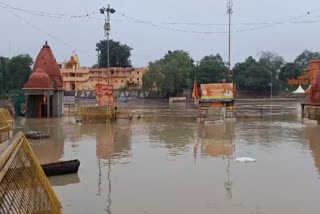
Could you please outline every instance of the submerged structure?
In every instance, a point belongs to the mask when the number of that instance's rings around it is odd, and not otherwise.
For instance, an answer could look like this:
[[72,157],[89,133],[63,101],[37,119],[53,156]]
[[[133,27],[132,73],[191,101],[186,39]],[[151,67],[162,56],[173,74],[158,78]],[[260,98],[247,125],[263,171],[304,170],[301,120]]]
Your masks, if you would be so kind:
[[313,120],[317,120],[319,125],[320,123],[320,60],[311,60],[308,67],[304,72],[303,76],[308,76],[310,84],[309,88],[306,91],[306,100],[301,104],[302,108],[302,118],[307,118]]
[[206,123],[207,122],[221,121],[227,118],[235,118],[235,98],[236,88],[233,83],[223,83],[205,84],[201,84],[200,87],[201,92],[201,96],[199,98],[198,88],[196,80],[194,84],[193,97],[197,102],[197,116]]
[[25,113],[26,117],[38,118],[45,117],[59,117],[63,115],[63,80],[58,65],[49,45],[46,41],[36,58],[32,72],[28,80],[25,84],[23,89],[25,93],[26,110]]

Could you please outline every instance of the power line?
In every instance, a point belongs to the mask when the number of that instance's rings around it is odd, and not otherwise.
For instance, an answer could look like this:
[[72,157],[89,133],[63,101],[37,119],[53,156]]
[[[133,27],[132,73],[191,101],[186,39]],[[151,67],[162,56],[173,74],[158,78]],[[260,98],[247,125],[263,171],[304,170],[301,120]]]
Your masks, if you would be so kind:
[[32,15],[45,17],[52,18],[58,18],[56,19],[65,18],[85,18],[90,17],[96,14],[98,14],[99,13],[94,11],[92,12],[79,15],[70,15],[59,13],[51,13],[43,11],[38,11],[26,9],[19,8],[8,4],[3,2],[0,2],[0,8],[8,9],[10,10],[14,10],[26,13]]
[[[160,22],[160,24],[157,24],[151,21],[140,20],[130,16],[123,14],[122,16],[128,20],[123,20],[119,19],[113,21],[120,22],[125,22],[125,21],[129,22],[142,24],[149,25],[155,28],[169,31],[185,33],[200,34],[226,34],[230,32],[228,30],[222,31],[202,31],[188,30],[164,26],[162,25],[183,25],[206,26],[227,26],[230,24],[220,23],[196,23],[180,22],[182,23],[176,22]],[[317,9],[312,11],[296,17],[282,21],[272,22],[258,22],[256,23],[252,22],[247,23],[231,24],[231,26],[239,25],[250,26],[257,26],[257,27],[235,30],[231,32],[240,33],[254,31],[258,30],[272,27],[277,25],[286,24],[306,24],[319,23],[320,21],[316,20],[306,21],[295,21],[297,20],[310,15],[310,14],[315,12],[320,9]],[[28,10],[12,6],[4,2],[0,2],[0,8],[9,9],[9,11],[15,10],[17,11],[26,13],[31,15],[40,16],[51,18],[85,18],[97,20],[104,20],[93,16],[99,13],[97,12],[92,12],[80,15],[68,15],[60,13],[51,13],[43,11]]]
[[[38,11],[25,9],[16,7],[0,1],[0,8],[19,11],[22,12],[32,15],[45,17],[52,18],[59,18],[57,19],[66,18],[85,18],[97,20],[103,20],[102,18],[94,17],[94,16],[99,14],[99,12],[98,11],[94,11],[82,14],[74,15],[69,15],[61,13],[51,13],[44,11]],[[211,23],[189,22],[161,22],[157,24],[153,22],[149,21],[144,21],[135,19],[136,20],[128,20],[127,21],[131,22],[135,23],[150,24],[157,25],[154,27],[159,27],[164,29],[177,31],[184,32],[189,32],[191,31],[180,29],[176,29],[169,27],[161,26],[164,25],[175,25],[198,26],[227,26],[230,24],[226,23]],[[233,23],[232,26],[250,26],[263,25],[263,29],[267,25],[275,25],[283,22],[276,21],[278,22],[257,22],[237,23]],[[288,22],[294,24],[313,23],[317,23],[317,20],[316,22],[312,21],[307,21],[303,22]],[[319,10],[318,8],[317,10],[310,11],[308,15],[315,12]],[[126,20],[113,20],[115,21],[122,22],[126,21]],[[127,18],[133,19],[132,17],[127,16]],[[202,32],[195,31],[195,33],[200,33]]]
[[[179,29],[173,28],[160,25],[154,23],[150,21],[146,21],[137,19],[124,14],[123,13],[123,17],[127,18],[134,22],[144,24],[150,25],[157,28],[172,31],[187,33],[202,34],[225,34],[229,33],[229,31],[198,31]],[[310,15],[311,13],[312,12],[308,12],[304,14],[299,16],[282,21],[275,22],[271,23],[266,23],[265,25],[257,27],[243,29],[232,31],[231,32],[240,33],[254,31],[261,29],[268,28],[278,25],[289,23],[300,24],[305,23],[309,23],[307,22],[300,22],[294,21],[303,18]],[[311,23],[313,22],[308,22]]]

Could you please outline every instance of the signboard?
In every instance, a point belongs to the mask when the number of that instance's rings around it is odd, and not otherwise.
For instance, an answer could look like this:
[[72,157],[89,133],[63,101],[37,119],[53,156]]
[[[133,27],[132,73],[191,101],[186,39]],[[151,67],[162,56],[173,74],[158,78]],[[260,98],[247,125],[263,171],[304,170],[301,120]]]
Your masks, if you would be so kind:
[[64,96],[64,104],[67,105],[74,105],[75,103],[75,96]]
[[233,92],[234,88],[233,87],[233,83],[218,83],[216,84],[201,84],[201,100],[217,100],[232,99],[234,98],[234,94]]
[[96,84],[96,98],[98,105],[113,105],[114,103],[113,91],[113,87],[112,85],[100,84]]

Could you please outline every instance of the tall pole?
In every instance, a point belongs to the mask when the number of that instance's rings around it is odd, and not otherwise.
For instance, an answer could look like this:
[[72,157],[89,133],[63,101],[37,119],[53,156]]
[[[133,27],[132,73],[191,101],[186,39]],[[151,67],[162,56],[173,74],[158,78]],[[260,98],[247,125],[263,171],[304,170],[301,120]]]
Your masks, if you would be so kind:
[[106,33],[107,37],[107,56],[108,54],[107,64],[108,70],[110,67],[110,49],[109,44],[110,46],[109,42],[110,30],[110,5],[108,5],[107,12],[107,24],[109,24],[109,28],[108,28]]
[[107,36],[107,59],[108,77],[108,84],[110,84],[110,42],[109,38],[110,34],[110,13],[112,14],[116,12],[109,4],[107,8],[102,7],[104,8],[100,9],[101,14],[104,14],[104,16],[106,11],[107,13],[107,20],[105,20],[104,31],[105,29],[105,36]]
[[99,48],[96,48],[97,54],[97,58],[98,72],[98,85],[100,82],[100,52]]
[[228,64],[229,72],[231,75],[231,16],[233,12],[232,6],[233,8],[233,4],[232,0],[229,0],[227,6],[227,13],[229,17],[229,30],[228,47]]

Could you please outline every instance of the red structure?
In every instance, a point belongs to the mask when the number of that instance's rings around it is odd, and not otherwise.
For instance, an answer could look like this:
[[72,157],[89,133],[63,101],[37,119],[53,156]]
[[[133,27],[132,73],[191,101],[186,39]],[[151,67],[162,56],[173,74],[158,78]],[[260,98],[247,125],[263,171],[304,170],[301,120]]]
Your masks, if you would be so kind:
[[25,91],[26,101],[26,117],[53,117],[62,116],[63,112],[63,81],[61,73],[55,58],[47,41],[40,51],[35,61],[33,70],[28,80],[25,84],[23,90]]
[[320,60],[313,60],[309,62],[309,66],[308,67],[305,71],[303,75],[309,77],[310,87],[307,89],[306,94],[307,99],[306,101],[301,103],[302,111],[302,119],[307,118],[307,119],[316,120],[320,126]]
[[310,86],[310,88],[306,91],[307,99],[308,99],[307,102],[313,104],[320,104],[320,60],[313,60],[309,62],[309,65],[305,72],[309,74]]

